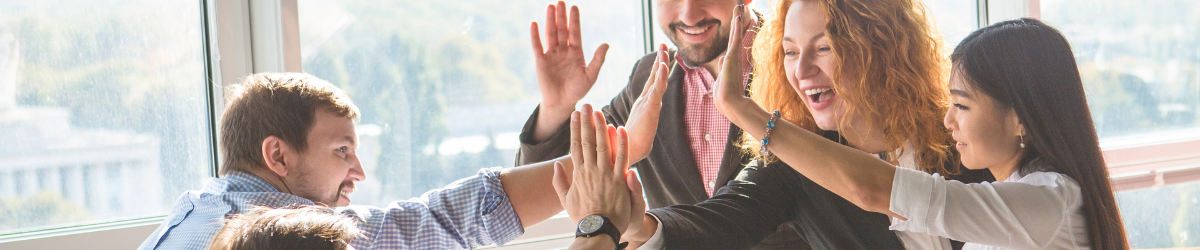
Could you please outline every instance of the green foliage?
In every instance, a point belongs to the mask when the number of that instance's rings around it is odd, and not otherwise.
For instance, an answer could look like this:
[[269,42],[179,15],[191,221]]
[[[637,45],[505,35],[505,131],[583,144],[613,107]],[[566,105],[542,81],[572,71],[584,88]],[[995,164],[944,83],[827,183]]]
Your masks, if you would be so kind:
[[76,204],[64,200],[58,193],[50,191],[40,191],[28,196],[0,199],[0,222],[0,234],[13,233],[17,231],[28,231],[33,229],[67,225],[89,221],[93,218],[86,209]]

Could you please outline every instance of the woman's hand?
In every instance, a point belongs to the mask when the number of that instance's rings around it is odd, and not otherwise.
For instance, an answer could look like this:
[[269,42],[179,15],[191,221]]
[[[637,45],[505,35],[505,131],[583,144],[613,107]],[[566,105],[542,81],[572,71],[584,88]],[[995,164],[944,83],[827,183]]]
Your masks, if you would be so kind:
[[669,73],[667,48],[665,44],[660,44],[650,75],[640,95],[634,103],[626,126],[629,132],[629,158],[631,163],[636,163],[646,158],[650,153],[659,122],[660,112],[662,105],[662,98],[667,88]]
[[724,115],[733,121],[737,112],[744,112],[746,105],[756,105],[744,95],[745,89],[743,72],[744,68],[744,56],[746,49],[742,44],[748,25],[745,5],[739,4],[734,8],[734,17],[730,23],[735,24],[731,28],[730,38],[726,53],[721,60],[721,70],[716,83],[716,89],[714,89],[714,99],[716,108]]

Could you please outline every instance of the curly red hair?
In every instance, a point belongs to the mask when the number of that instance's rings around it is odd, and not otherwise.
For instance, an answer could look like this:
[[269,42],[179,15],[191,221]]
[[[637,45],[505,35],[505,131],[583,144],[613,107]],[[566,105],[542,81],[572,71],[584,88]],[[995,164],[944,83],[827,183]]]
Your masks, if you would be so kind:
[[[751,85],[751,96],[758,104],[768,110],[781,110],[783,119],[814,132],[820,132],[801,97],[789,84],[785,73],[782,40],[786,13],[795,1],[818,1],[827,13],[826,33],[830,40],[834,58],[834,69],[830,73],[834,83],[833,88],[849,105],[848,114],[843,117],[839,131],[847,131],[848,118],[861,114],[872,124],[881,125],[882,132],[887,147],[900,149],[900,152],[889,152],[889,160],[895,165],[903,152],[905,143],[911,144],[917,152],[918,165],[927,173],[958,174],[957,170],[946,169],[945,164],[954,158],[949,147],[951,139],[949,133],[941,123],[949,105],[948,90],[945,82],[948,77],[949,63],[944,53],[941,38],[921,3],[911,0],[774,0],[772,4],[775,15],[763,23],[754,42],[755,77]],[[742,144],[754,149],[757,142],[747,136]]]

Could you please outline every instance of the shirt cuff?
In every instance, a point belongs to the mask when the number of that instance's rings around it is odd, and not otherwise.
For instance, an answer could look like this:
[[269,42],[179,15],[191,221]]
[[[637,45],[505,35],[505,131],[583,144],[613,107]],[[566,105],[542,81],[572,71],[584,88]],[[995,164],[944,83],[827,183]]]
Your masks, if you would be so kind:
[[498,167],[480,169],[478,175],[484,179],[485,183],[484,198],[494,202],[486,202],[494,205],[490,206],[485,205],[483,210],[480,212],[483,216],[492,240],[498,245],[502,245],[520,236],[524,233],[524,229],[517,214],[513,208],[500,180],[499,175],[502,168]]
[[662,236],[663,226],[661,222],[658,217],[650,213],[646,213],[659,222],[655,231],[654,235],[650,238],[641,246],[637,249],[646,250],[663,249],[662,244],[663,246],[663,242]]
[[929,209],[933,202],[934,185],[938,178],[921,171],[906,168],[896,167],[889,206],[890,211],[908,220],[901,220],[893,217],[890,230],[917,232],[928,232],[927,217],[933,213]]

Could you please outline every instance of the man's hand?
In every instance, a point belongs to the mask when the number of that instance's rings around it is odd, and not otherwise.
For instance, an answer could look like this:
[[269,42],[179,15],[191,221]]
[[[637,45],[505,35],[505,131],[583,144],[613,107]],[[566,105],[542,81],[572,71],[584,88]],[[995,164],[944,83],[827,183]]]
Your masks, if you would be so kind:
[[584,105],[582,112],[573,112],[571,116],[571,151],[574,168],[572,174],[566,173],[567,169],[560,163],[556,163],[554,180],[553,184],[563,206],[572,220],[576,222],[589,215],[600,215],[609,219],[621,232],[625,232],[628,226],[631,212],[632,197],[626,174],[628,164],[627,149],[627,134],[624,128],[618,129],[606,124],[603,114],[597,111],[593,111],[590,105]]
[[744,68],[743,63],[744,48],[742,41],[748,27],[746,5],[740,4],[735,7],[733,20],[729,23],[736,24],[731,27],[729,44],[726,53],[721,60],[722,67],[718,77],[714,93],[715,107],[725,116],[733,120],[731,112],[737,112],[738,106],[746,103],[753,104],[751,100],[744,95],[745,89],[742,72]]
[[605,44],[599,45],[590,63],[585,64],[580,31],[579,11],[577,6],[572,6],[569,22],[565,3],[560,1],[555,5],[548,5],[546,14],[544,47],[540,36],[537,22],[531,23],[530,30],[539,87],[542,97],[537,126],[534,133],[535,140],[541,141],[553,134],[574,109],[576,103],[586,95],[595,82],[609,46]]
[[669,58],[666,45],[660,43],[655,61],[643,90],[633,105],[627,125],[630,131],[629,144],[630,158],[631,162],[637,162],[648,157],[651,150],[659,121],[662,104],[662,97],[667,88],[670,67],[667,63]]

